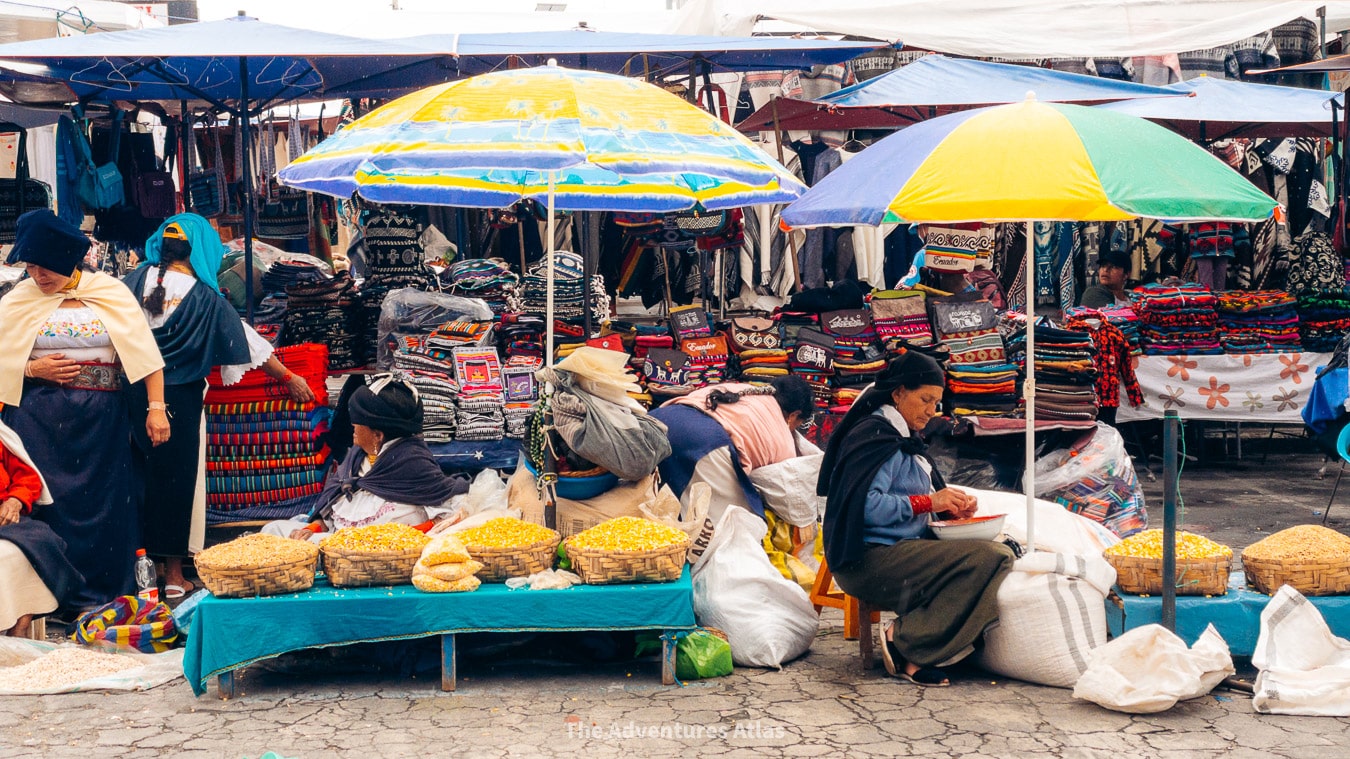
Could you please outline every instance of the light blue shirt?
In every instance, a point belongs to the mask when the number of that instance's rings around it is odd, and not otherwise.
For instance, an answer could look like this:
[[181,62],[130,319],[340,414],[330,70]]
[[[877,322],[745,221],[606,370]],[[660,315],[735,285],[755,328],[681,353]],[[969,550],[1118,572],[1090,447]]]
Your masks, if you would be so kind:
[[[864,527],[864,541],[869,544],[890,545],[899,541],[927,537],[930,513],[915,514],[910,504],[910,496],[934,493],[927,460],[898,451],[894,455],[884,463],[874,478],[865,500]],[[911,436],[908,426],[895,407],[885,406],[873,413],[887,419],[905,437]]]

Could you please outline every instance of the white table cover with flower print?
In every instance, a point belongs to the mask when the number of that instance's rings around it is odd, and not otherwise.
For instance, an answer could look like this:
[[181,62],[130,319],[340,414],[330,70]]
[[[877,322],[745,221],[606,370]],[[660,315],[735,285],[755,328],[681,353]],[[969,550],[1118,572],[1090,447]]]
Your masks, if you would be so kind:
[[1302,424],[1301,412],[1313,383],[1316,371],[1329,360],[1330,354],[1302,352],[1286,353],[1160,356],[1135,356],[1135,371],[1145,398],[1145,406],[1131,408],[1123,390],[1117,420],[1122,422],[1162,417],[1166,409],[1176,409],[1183,419],[1237,422]]

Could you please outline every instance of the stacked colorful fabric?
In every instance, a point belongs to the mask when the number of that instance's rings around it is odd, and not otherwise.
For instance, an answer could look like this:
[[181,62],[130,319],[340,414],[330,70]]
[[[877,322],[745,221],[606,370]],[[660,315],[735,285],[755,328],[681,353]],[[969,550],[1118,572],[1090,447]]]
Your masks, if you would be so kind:
[[[1035,367],[1036,376],[1035,413],[1038,420],[1074,421],[1095,420],[1098,412],[1098,400],[1095,388],[1097,373],[1095,366],[1095,349],[1089,333],[1036,325],[1035,330]],[[1009,342],[1009,349],[1021,366],[1026,366],[1026,337],[1024,329]]]
[[420,350],[398,351],[392,355],[392,369],[416,388],[423,404],[423,437],[429,443],[439,443],[448,442],[454,438],[457,411],[456,400],[459,394],[459,387],[453,376],[454,368],[450,361],[438,358]]
[[467,297],[481,299],[487,303],[495,315],[500,315],[507,311],[508,301],[516,295],[519,278],[505,263],[497,259],[467,259],[451,265],[444,275],[451,293]]
[[833,312],[820,315],[820,329],[835,340],[834,383],[836,387],[862,387],[874,381],[878,373],[884,369],[887,362],[869,312],[865,310],[844,312]]
[[459,386],[456,410],[456,426],[455,439],[460,442],[501,440],[505,433],[504,388],[500,361],[495,348],[460,347],[453,350],[456,376]]
[[753,349],[743,351],[737,355],[741,380],[752,382],[766,382],[776,377],[789,375],[789,356],[786,350]]
[[1067,320],[1091,311],[1099,312],[1105,318],[1108,323],[1117,328],[1123,333],[1129,343],[1131,355],[1137,356],[1142,354],[1138,315],[1132,306],[1112,306],[1095,309],[1084,307],[1071,307],[1064,310],[1064,315]]
[[545,323],[543,319],[532,315],[513,313],[502,314],[498,327],[500,341],[505,351],[508,365],[542,365],[544,354],[544,341]]
[[1350,293],[1312,293],[1299,296],[1297,300],[1302,345],[1305,350],[1315,352],[1329,352],[1335,349],[1339,343],[1350,331]]
[[287,400],[245,403],[213,403],[205,407],[207,419],[207,459],[206,463],[207,521],[211,523],[256,519],[286,518],[307,511],[313,498],[321,489],[329,455],[321,437],[327,431],[330,412],[326,406],[300,405]]
[[330,278],[318,267],[310,264],[299,262],[278,261],[270,266],[261,278],[261,286],[264,293],[284,293],[291,285],[316,283]]
[[947,373],[947,403],[951,414],[960,416],[979,415],[1011,415],[1018,409],[1017,369],[1008,359],[1003,340],[997,330],[991,329],[953,333],[944,337],[942,343],[950,353],[944,367]]
[[[554,255],[554,313],[556,318],[568,320],[579,319],[583,317],[588,295],[582,257],[569,251],[556,251]],[[512,302],[512,311],[541,315],[546,315],[548,286],[547,277],[547,261],[540,261],[531,267],[521,282],[518,300]],[[609,311],[609,301],[601,279],[594,277],[591,282],[589,296],[592,313],[606,315]]]
[[346,273],[333,277],[293,284],[287,287],[287,308],[280,337],[283,346],[318,343],[328,346],[329,370],[351,369],[364,364],[366,351],[359,342],[361,331],[359,298],[354,281]]
[[1150,284],[1132,291],[1130,295],[1139,319],[1143,351],[1150,355],[1215,355],[1223,352],[1219,339],[1218,317],[1215,311],[1217,300],[1209,289],[1196,283],[1184,283],[1176,286]]
[[362,334],[366,345],[374,346],[378,344],[378,323],[383,302],[388,293],[396,289],[409,288],[426,291],[439,290],[439,282],[435,274],[424,262],[424,247],[420,240],[426,225],[426,209],[412,206],[382,205],[364,212],[361,223],[365,238],[369,271],[361,289],[363,320]]
[[1221,328],[1221,341],[1227,353],[1265,353],[1295,351],[1301,350],[1297,301],[1285,291],[1230,291],[1218,293],[1216,310],[1218,314]]

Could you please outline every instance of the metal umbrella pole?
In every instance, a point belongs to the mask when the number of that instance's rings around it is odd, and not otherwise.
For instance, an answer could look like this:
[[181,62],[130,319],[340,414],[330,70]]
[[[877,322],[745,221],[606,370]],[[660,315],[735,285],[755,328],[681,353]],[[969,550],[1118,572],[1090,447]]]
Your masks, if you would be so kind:
[[240,56],[239,71],[241,83],[240,106],[238,110],[241,126],[240,138],[242,142],[242,184],[244,204],[244,242],[246,317],[250,325],[254,324],[255,302],[253,267],[254,262],[253,239],[255,218],[253,204],[253,178],[251,172],[251,138],[249,104],[249,78],[247,58]]
[[1034,472],[1035,456],[1035,372],[1034,302],[1036,286],[1034,256],[1034,222],[1026,221],[1026,252],[1024,260],[1026,288],[1026,375],[1023,394],[1025,401],[1025,453],[1023,481],[1026,499],[1027,523],[1027,554],[1035,553],[1035,476]]

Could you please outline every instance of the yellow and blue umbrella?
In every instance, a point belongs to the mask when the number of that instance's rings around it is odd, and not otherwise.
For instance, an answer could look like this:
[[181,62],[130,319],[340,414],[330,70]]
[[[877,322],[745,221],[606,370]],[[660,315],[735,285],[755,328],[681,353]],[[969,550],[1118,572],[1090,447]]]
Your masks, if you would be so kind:
[[[1143,217],[1176,220],[1259,221],[1273,216],[1279,205],[1209,152],[1164,128],[1140,118],[1098,108],[1035,101],[1029,93],[1027,101],[948,115],[914,125],[876,143],[830,174],[782,212],[783,223],[793,227],[875,225],[888,222],[1027,222],[1026,280],[1034,283],[1031,221],[1117,221]],[[1034,504],[1035,360],[1028,358],[1023,393],[1026,405],[1024,488],[1027,494],[1027,548],[1035,551]],[[1027,356],[1035,357],[1032,298],[1027,299]]]
[[1116,221],[1144,217],[1179,221],[1204,220],[1256,221],[1271,217],[1278,204],[1206,150],[1150,121],[1104,109],[1030,101],[957,113],[916,124],[876,143],[834,171],[784,210],[782,218],[788,226],[875,225],[891,222],[1022,221]]
[[497,72],[426,88],[370,112],[291,163],[278,176],[285,185],[345,198],[356,192],[374,202],[500,208],[529,197],[545,203],[551,188],[554,209],[667,212],[699,207],[712,210],[762,203],[784,203],[797,197],[806,189],[793,175],[733,128],[693,105],[651,84],[615,75],[545,66],[537,68]]

